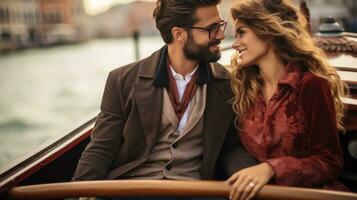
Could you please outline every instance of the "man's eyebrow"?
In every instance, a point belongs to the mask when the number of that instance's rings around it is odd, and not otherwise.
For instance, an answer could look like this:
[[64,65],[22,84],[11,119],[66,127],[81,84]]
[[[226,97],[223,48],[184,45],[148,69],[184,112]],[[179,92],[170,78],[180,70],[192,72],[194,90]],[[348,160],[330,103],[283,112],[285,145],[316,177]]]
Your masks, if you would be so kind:
[[214,22],[204,27],[211,27],[215,25],[217,25],[225,21],[225,20],[222,19],[218,22]]

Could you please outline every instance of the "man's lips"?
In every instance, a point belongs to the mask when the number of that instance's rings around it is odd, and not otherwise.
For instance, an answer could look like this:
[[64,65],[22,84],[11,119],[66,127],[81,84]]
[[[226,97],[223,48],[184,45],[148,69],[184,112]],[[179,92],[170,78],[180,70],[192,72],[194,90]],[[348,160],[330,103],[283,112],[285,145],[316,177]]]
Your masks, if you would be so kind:
[[208,46],[213,47],[219,47],[221,43],[221,41],[216,41],[212,43]]
[[221,48],[220,47],[219,43],[218,45],[213,45],[209,47],[217,48]]

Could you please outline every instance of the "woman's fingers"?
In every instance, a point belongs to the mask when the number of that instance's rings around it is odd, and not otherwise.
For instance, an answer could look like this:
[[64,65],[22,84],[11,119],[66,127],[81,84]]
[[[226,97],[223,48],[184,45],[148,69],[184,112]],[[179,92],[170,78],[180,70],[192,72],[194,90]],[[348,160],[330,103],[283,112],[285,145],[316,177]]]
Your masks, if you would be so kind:
[[240,174],[241,173],[237,172],[235,173],[228,179],[228,183],[231,184],[232,184],[236,181]]
[[250,193],[248,197],[247,196],[247,200],[249,200],[253,198],[257,193],[265,184],[260,182],[261,183],[257,183]]
[[237,192],[238,194],[238,189],[240,185],[241,185],[245,178],[245,176],[238,176],[237,180],[231,184],[231,186],[229,198],[232,199],[236,199],[234,198],[236,195]]
[[240,198],[240,200],[246,200],[247,198],[251,193],[256,185],[255,181],[254,180],[250,180],[247,184]]
[[246,176],[245,176],[244,180],[241,181],[239,185],[236,186],[236,191],[233,196],[233,199],[236,200],[240,199],[240,198],[243,194],[245,191],[245,190],[251,179]]
[[244,169],[236,173],[229,178],[228,181],[231,186],[230,194],[229,198],[235,200],[244,200],[253,198],[256,194],[271,178],[274,174],[274,172],[270,165],[266,163],[261,163],[261,164]]

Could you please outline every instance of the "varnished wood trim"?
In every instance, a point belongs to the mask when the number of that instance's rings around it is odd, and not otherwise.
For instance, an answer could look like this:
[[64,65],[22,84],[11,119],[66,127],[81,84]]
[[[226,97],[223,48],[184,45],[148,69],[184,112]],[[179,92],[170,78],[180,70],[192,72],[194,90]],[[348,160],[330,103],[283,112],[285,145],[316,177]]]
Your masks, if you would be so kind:
[[[55,199],[71,197],[113,196],[183,196],[228,197],[230,188],[227,182],[217,181],[184,181],[162,180],[117,180],[115,181],[93,181],[79,182],[61,183],[27,186],[15,187],[10,190],[7,197],[10,199]],[[312,189],[311,189],[265,185],[258,194],[256,199],[265,200],[269,199],[274,200],[337,200],[357,200],[357,194],[351,193]]]

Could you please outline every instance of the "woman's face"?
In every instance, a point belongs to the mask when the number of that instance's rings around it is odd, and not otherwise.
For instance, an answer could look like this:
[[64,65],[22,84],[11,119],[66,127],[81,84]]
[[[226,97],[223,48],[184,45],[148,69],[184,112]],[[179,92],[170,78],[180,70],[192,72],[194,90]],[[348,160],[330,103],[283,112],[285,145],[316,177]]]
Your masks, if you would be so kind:
[[265,41],[261,39],[255,34],[251,28],[250,28],[244,23],[238,20],[236,20],[235,25],[236,35],[236,39],[232,46],[236,51],[237,49],[237,54],[239,51],[240,59],[240,65],[243,66],[259,65],[259,64],[267,53],[269,49],[268,41]]

